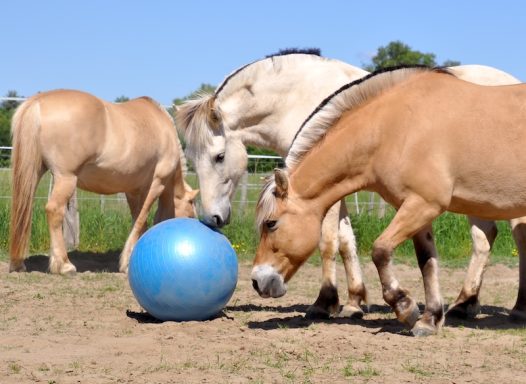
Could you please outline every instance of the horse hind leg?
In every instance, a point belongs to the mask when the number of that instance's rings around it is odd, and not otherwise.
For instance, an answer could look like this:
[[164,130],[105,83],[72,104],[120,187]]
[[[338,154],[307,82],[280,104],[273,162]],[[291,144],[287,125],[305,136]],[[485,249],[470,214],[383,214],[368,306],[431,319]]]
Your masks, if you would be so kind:
[[519,285],[516,303],[513,308],[510,314],[510,320],[515,322],[526,323],[526,217],[522,217],[520,218],[511,220],[510,223],[512,228],[512,232],[519,252]]
[[63,236],[62,227],[66,210],[66,206],[69,200],[75,191],[77,180],[76,176],[72,175],[65,176],[63,175],[54,175],[54,182],[51,194],[45,208],[50,234],[51,245],[50,250],[49,271],[54,274],[60,274],[67,275],[76,273],[76,268],[68,259],[65,241]]
[[340,205],[339,224],[339,250],[344,266],[346,274],[348,293],[348,301],[343,307],[339,315],[340,317],[363,318],[363,311],[360,306],[363,303],[367,304],[367,291],[364,283],[356,246],[356,241],[344,200],[342,200]]
[[456,300],[450,307],[447,313],[447,317],[468,318],[475,318],[480,309],[479,294],[485,269],[489,260],[490,252],[498,232],[495,222],[480,219],[473,217],[468,217],[471,226],[470,230],[473,244],[472,253],[465,279],[461,290]]

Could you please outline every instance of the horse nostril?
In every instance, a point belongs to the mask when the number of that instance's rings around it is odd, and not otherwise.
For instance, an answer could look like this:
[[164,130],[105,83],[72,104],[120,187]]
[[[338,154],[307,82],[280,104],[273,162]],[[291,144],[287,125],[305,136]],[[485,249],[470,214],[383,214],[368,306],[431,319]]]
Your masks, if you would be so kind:
[[222,227],[224,224],[223,220],[222,219],[219,215],[214,215],[213,218],[214,221],[216,226],[218,227]]
[[258,284],[257,280],[253,279],[252,280],[252,285],[254,289],[258,292],[259,292]]

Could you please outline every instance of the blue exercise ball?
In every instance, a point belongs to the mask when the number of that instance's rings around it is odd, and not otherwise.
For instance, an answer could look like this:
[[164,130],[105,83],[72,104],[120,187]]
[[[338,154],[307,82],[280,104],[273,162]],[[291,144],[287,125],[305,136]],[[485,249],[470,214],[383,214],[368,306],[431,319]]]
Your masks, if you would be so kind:
[[135,246],[129,261],[128,277],[131,289],[139,304],[151,315],[161,320],[173,320],[180,321],[209,319],[222,310],[232,296],[237,283],[238,269],[237,256],[226,237],[206,226],[196,219],[178,218],[161,222],[144,233]]

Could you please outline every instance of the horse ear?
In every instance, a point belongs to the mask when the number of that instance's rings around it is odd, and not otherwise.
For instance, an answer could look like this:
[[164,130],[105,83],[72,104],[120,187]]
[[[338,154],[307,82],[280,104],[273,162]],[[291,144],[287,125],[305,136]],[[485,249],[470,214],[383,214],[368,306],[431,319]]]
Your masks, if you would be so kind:
[[176,112],[180,110],[181,107],[179,105],[173,104],[172,105],[172,106],[174,110],[175,112],[176,110]]
[[198,189],[194,189],[196,190],[193,190],[189,192],[190,200],[192,200],[192,201],[196,198],[199,193],[200,190]]
[[276,184],[276,193],[277,197],[282,197],[280,198],[286,197],[288,190],[288,178],[287,174],[284,170],[277,168],[275,169],[274,170],[274,176]]

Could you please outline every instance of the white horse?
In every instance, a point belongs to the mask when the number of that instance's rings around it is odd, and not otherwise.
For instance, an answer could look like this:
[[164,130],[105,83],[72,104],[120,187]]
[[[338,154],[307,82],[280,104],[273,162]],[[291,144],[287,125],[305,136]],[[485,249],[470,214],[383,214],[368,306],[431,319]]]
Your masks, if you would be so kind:
[[[177,112],[177,126],[185,135],[188,155],[195,167],[199,180],[204,219],[208,224],[220,227],[228,223],[231,212],[231,201],[241,175],[246,171],[247,163],[246,145],[269,148],[285,157],[301,124],[324,98],[345,84],[367,75],[366,71],[339,61],[323,58],[315,55],[298,52],[285,55],[274,55],[239,68],[226,78],[213,94],[203,95],[182,105]],[[355,239],[351,226],[347,209],[341,201],[329,210],[322,224],[322,234],[319,246],[322,259],[322,285],[317,301],[307,310],[307,316],[327,316],[336,314],[339,309],[339,300],[336,285],[335,252],[339,250],[346,272],[349,297],[341,312],[341,316],[363,316],[360,303],[366,300],[366,291],[356,251]],[[494,222],[470,218],[473,243],[473,252],[466,280],[458,299],[452,307],[457,313],[472,315],[478,311],[478,295],[484,270],[497,230]],[[485,85],[497,85],[519,83],[517,79],[506,73],[490,67],[473,65],[450,68],[459,78]],[[434,245],[415,237],[413,239],[417,253],[434,252]]]

